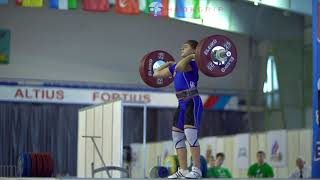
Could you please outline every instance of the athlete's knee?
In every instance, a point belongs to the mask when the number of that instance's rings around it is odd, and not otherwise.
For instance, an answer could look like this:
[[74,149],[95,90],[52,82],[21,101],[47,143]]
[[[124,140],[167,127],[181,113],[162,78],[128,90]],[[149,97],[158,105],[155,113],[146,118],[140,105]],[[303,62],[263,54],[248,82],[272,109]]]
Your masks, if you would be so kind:
[[192,147],[199,147],[198,136],[198,129],[194,127],[192,127],[186,126],[184,130],[186,138],[191,148]]
[[184,130],[181,130],[177,128],[173,128],[172,131],[172,136],[174,145],[176,149],[186,148],[186,144],[185,143],[186,137],[183,131]]

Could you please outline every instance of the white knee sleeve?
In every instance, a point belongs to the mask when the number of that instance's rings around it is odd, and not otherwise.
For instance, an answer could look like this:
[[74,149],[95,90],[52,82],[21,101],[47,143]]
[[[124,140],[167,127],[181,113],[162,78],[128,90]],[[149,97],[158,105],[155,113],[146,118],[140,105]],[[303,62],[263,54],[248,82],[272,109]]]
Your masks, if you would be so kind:
[[186,139],[185,136],[184,132],[174,131],[172,131],[173,142],[176,149],[185,148],[186,148],[185,139]]
[[192,147],[199,147],[198,136],[198,130],[195,128],[185,128],[184,130],[186,137],[187,140],[191,148]]

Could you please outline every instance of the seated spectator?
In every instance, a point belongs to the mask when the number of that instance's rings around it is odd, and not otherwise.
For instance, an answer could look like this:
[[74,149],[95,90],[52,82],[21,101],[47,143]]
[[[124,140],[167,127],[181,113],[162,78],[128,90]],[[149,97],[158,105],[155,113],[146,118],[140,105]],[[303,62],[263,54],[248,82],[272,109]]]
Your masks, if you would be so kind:
[[229,169],[222,167],[222,165],[225,159],[225,157],[224,153],[219,153],[216,155],[215,166],[208,169],[207,177],[210,178],[232,178],[232,175]]
[[257,158],[257,163],[254,164],[250,166],[250,167],[247,174],[249,178],[270,178],[274,177],[274,174],[273,169],[269,164],[265,162],[265,158],[266,156],[264,152],[265,151],[258,151],[256,156]]
[[311,168],[306,166],[306,164],[303,158],[302,157],[298,157],[296,160],[296,167],[297,167],[295,171],[293,172],[292,173],[292,174],[288,177],[293,179],[306,178],[311,178]]
[[215,157],[214,156],[210,156],[210,157],[207,164],[208,164],[208,168],[216,166],[215,165]]

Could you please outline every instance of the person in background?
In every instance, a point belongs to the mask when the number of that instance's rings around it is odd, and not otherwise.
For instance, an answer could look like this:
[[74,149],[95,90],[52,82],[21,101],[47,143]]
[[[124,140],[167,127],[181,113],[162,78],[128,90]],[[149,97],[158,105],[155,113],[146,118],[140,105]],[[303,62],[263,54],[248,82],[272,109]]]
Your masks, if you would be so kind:
[[222,165],[225,159],[225,157],[224,153],[221,153],[221,152],[216,155],[215,166],[208,169],[207,176],[209,178],[232,178],[232,175],[228,168],[222,167]]
[[215,157],[214,156],[210,156],[210,157],[207,164],[208,164],[208,168],[214,167],[215,165]]
[[273,168],[267,163],[265,162],[265,158],[266,156],[264,151],[258,151],[256,156],[257,158],[257,163],[254,164],[250,166],[250,167],[247,174],[249,178],[273,178],[274,176]]
[[295,171],[293,172],[292,173],[289,177],[290,178],[300,179],[305,178],[311,178],[311,168],[306,166],[306,164],[303,158],[302,157],[298,157],[296,160],[296,167],[297,167]]

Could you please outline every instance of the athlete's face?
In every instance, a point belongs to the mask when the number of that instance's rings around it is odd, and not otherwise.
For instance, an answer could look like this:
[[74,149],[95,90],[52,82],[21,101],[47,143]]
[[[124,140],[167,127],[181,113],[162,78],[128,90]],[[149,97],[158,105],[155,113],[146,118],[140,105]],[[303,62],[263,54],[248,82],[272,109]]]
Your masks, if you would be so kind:
[[186,44],[183,44],[180,50],[181,50],[181,57],[183,58],[191,54],[194,54],[195,52],[194,48],[193,50],[192,48],[188,43],[184,43]]

